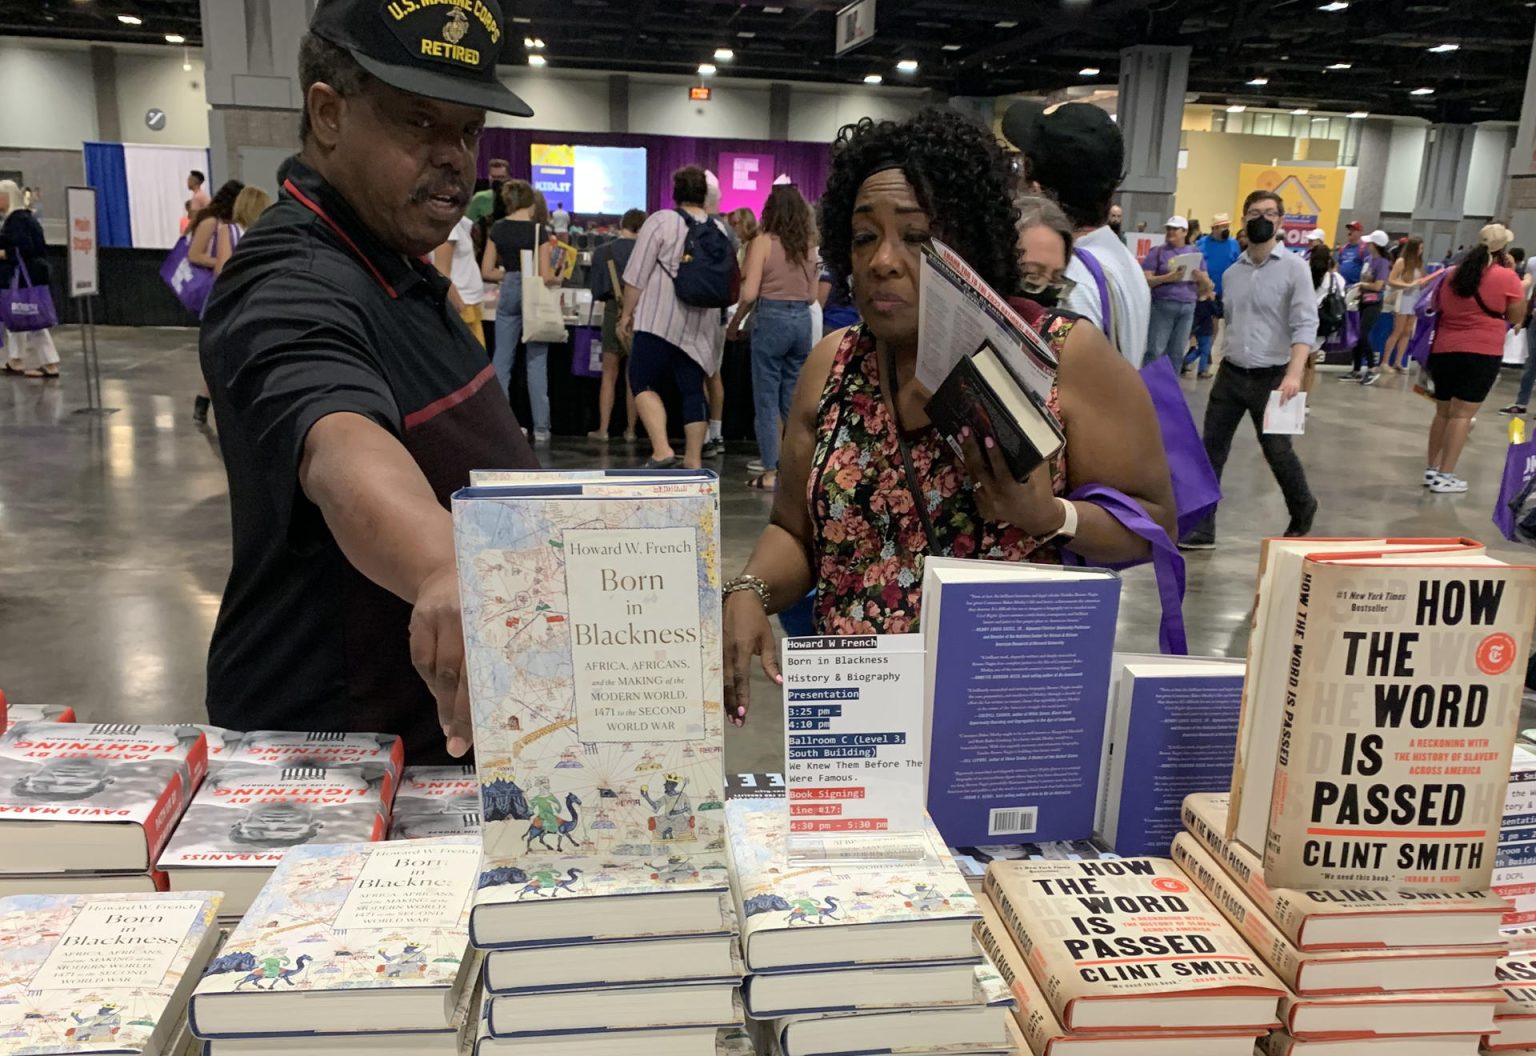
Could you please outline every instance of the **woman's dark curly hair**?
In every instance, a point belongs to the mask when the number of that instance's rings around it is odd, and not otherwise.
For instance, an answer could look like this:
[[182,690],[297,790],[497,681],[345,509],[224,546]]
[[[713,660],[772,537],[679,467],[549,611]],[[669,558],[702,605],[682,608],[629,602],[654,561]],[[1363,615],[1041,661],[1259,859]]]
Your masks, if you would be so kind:
[[934,235],[957,251],[986,282],[1007,296],[1019,287],[1020,276],[1016,245],[1019,215],[1009,196],[1008,165],[992,134],[955,111],[928,109],[903,122],[863,120],[841,128],[834,143],[830,174],[818,207],[822,259],[841,284],[846,284],[851,272],[852,213],[859,188],[873,172],[897,162],[930,219]]

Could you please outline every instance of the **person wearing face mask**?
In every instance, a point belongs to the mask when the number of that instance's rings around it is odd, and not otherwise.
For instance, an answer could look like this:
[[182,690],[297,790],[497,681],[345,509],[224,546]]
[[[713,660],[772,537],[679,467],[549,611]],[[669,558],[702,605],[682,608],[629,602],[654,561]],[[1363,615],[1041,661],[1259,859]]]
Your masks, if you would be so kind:
[[383,0],[319,0],[297,56],[303,95],[299,153],[278,168],[279,199],[246,234],[215,284],[203,315],[199,353],[219,426],[218,437],[229,484],[233,541],[232,565],[209,650],[206,703],[212,723],[233,729],[380,730],[401,734],[411,763],[443,763],[467,753],[472,737],[449,495],[468,484],[472,468],[537,465],[485,354],[449,302],[449,281],[425,258],[449,236],[464,213],[474,181],[476,152],[487,110],[527,117],[532,111],[496,78],[505,38],[498,0],[477,0],[478,18],[453,5],[411,5]]
[[1023,299],[1031,301],[1045,309],[1054,309],[1065,302],[1076,284],[1064,276],[1072,253],[1073,235],[1071,223],[1057,204],[1045,196],[1025,195],[1015,199],[1015,205],[1020,214],[1018,251],[1021,274],[1020,293]]
[[[1316,339],[1318,316],[1314,288],[1307,262],[1277,244],[1285,203],[1273,191],[1254,191],[1244,201],[1243,220],[1249,247],[1225,273],[1223,304],[1228,326],[1226,350],[1208,399],[1202,433],[1205,449],[1219,480],[1234,437],[1244,417],[1252,420],[1263,454],[1284,495],[1290,518],[1285,536],[1309,535],[1318,506],[1288,435],[1265,434],[1262,421],[1271,393],[1278,390],[1283,404],[1300,392],[1306,364]],[[1214,512],[1178,543],[1182,549],[1213,549],[1216,541]]]

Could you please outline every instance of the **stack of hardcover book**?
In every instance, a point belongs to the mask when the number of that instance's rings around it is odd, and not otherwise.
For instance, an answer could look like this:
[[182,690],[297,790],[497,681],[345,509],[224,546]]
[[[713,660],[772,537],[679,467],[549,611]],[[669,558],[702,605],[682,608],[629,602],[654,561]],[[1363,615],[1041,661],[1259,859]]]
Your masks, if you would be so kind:
[[0,897],[0,1052],[38,1056],[92,1053],[146,1054],[150,1056],[181,1056],[175,1042],[192,990],[220,938],[215,922],[220,896],[215,892],[121,894],[45,894]]
[[1255,1043],[1277,1025],[1277,1007],[1286,989],[1172,862],[1158,857],[1092,861],[996,861],[988,867],[983,918],[975,931],[1019,999],[1017,1026],[1033,1056],[1055,1052],[1110,1056],[1249,1056]]
[[15,725],[0,741],[0,894],[146,893],[165,889],[165,879],[153,866],[207,771],[206,741],[196,727],[27,722]]
[[765,1025],[784,1056],[811,1056],[858,1051],[1013,1052],[1005,1011],[1015,1003],[1000,975],[978,950],[971,930],[979,915],[976,900],[932,825],[925,833],[891,835],[890,862],[840,861],[834,865],[804,865],[787,860],[788,812],[782,800],[733,800],[727,804],[735,896],[742,922],[743,950],[749,975],[743,993],[748,1016]]
[[389,839],[396,840],[479,833],[481,818],[480,789],[473,764],[454,766],[422,766],[405,768],[394,800]]
[[743,1022],[737,990],[743,976],[727,879],[723,800],[718,481],[709,471],[596,473],[476,473],[476,485],[453,496],[453,508],[486,859],[471,920],[472,942],[487,954],[485,1015],[475,1052],[584,1056],[717,1056],[740,1049],[727,1034]]
[[204,1042],[204,1056],[327,1056],[344,1053],[389,1056],[457,1056],[475,1032],[479,966],[468,939],[468,920],[482,858],[478,839],[460,837],[383,843],[313,844],[290,849],[206,970],[191,997],[188,1016],[192,1033]]
[[1173,859],[1222,912],[1252,948],[1285,983],[1289,991],[1281,1005],[1282,1027],[1268,1044],[1273,1054],[1326,1050],[1313,1047],[1336,1042],[1371,1043],[1385,1053],[1419,1051],[1472,1056],[1482,1036],[1496,1032],[1494,1017],[1504,1001],[1497,972],[1506,948],[1498,928],[1508,904],[1488,891],[1392,891],[1373,888],[1291,890],[1267,884],[1261,860],[1241,845],[1225,839],[1227,796],[1191,795],[1184,804],[1185,828],[1173,843]]
[[77,721],[73,707],[58,705],[37,705],[7,704],[3,691],[0,691],[0,736],[19,723],[32,722],[72,723]]

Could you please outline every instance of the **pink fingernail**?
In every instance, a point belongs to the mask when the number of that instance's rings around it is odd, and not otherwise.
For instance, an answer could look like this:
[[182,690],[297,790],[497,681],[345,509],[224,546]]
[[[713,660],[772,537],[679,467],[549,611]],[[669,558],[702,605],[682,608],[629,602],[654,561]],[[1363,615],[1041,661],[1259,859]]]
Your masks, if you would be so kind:
[[737,716],[744,716],[746,712],[745,706],[739,706],[736,710]]
[[990,450],[995,446],[993,439],[990,436],[985,438],[984,443],[986,448]]

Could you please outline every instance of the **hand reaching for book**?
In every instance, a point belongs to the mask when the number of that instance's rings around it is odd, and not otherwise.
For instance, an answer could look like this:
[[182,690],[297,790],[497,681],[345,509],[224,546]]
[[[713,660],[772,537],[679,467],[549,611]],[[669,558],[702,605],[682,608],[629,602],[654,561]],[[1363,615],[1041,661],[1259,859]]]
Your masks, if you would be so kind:
[[738,727],[744,725],[750,702],[751,663],[754,656],[760,657],[764,673],[775,682],[782,682],[778,667],[776,642],[768,615],[757,595],[751,591],[740,591],[726,597],[724,612],[724,658],[723,679],[725,714],[729,722]]
[[412,663],[433,694],[449,754],[457,758],[468,752],[474,736],[470,712],[457,574],[453,564],[426,578],[417,596],[410,623],[410,648]]
[[1021,482],[1012,477],[1001,450],[990,437],[979,443],[975,434],[966,428],[962,430],[965,465],[979,512],[989,521],[1012,524],[1032,536],[1045,537],[1060,530],[1063,520],[1061,507],[1051,489],[1050,474],[1046,465],[1039,466]]

